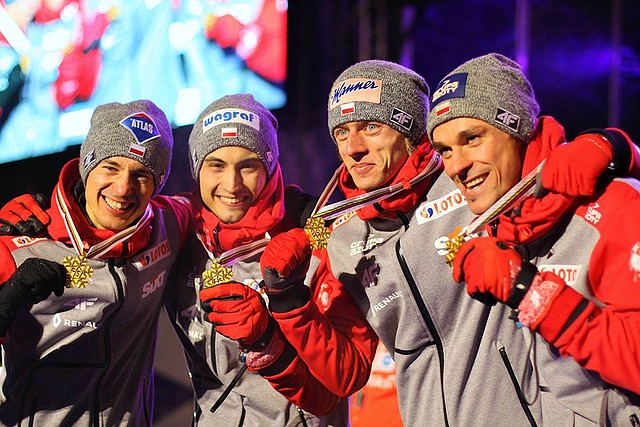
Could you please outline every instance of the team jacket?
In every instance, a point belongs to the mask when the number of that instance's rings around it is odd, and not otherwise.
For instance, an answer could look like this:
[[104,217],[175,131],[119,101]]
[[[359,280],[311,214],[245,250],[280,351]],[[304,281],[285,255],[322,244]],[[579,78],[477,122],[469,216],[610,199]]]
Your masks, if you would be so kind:
[[[528,200],[523,206],[518,217],[501,216],[497,229],[498,237],[517,245],[537,266],[540,271],[552,271],[569,285],[550,306],[540,326],[541,334],[531,334],[524,328],[527,338],[535,340],[536,352],[532,352],[539,375],[544,419],[555,425],[593,425],[640,426],[640,318],[640,224],[637,219],[640,208],[640,184],[636,179],[616,179],[592,197],[571,199],[555,194],[548,195],[546,200]],[[546,139],[556,143],[562,142],[562,130],[557,123],[549,119],[542,119],[528,149],[526,162],[533,166],[546,156]]]
[[[262,223],[269,235],[273,236],[300,224],[294,214],[285,214],[281,180],[278,170],[276,178],[280,181],[270,191],[267,186],[262,192],[271,195],[264,206],[266,213],[249,211],[239,225],[235,224],[225,238],[220,231],[229,231],[230,227],[219,223],[218,219],[201,204],[198,194],[194,192],[194,202],[196,226],[201,234],[200,241],[193,239],[189,248],[191,252],[176,279],[178,286],[175,295],[167,299],[167,310],[184,345],[186,354],[197,399],[196,422],[202,425],[231,426],[295,426],[305,424],[311,426],[337,426],[348,425],[347,401],[326,390],[312,374],[291,345],[287,344],[284,354],[274,365],[259,373],[246,370],[235,385],[231,384],[242,368],[239,344],[215,332],[201,308],[198,296],[202,286],[202,273],[212,265],[206,246],[216,258],[226,249],[263,238],[266,232],[254,224]],[[232,265],[233,279],[260,291],[261,275],[259,261],[260,253]],[[323,394],[298,393],[295,381],[303,380],[312,390],[323,389]],[[281,379],[273,383],[279,388],[277,392],[267,378]],[[219,401],[223,403],[212,413],[210,409]],[[261,194],[256,204],[264,203],[265,194]],[[263,219],[267,214],[272,216],[272,220]],[[298,409],[295,404],[305,408],[308,412]],[[273,176],[266,186],[273,185]],[[288,203],[287,212],[293,211]],[[220,398],[227,391],[227,398]],[[319,417],[312,414],[327,415]]]
[[[515,426],[529,425],[527,416],[540,422],[540,404],[520,404],[519,393],[531,394],[536,386],[527,381],[521,385],[512,373],[524,373],[530,367],[523,335],[508,317],[510,313],[503,307],[489,307],[466,296],[464,288],[454,283],[444,257],[447,237],[457,227],[466,225],[473,219],[464,199],[448,177],[442,174],[380,203],[378,207],[370,206],[335,220],[327,249],[316,254],[319,258],[318,274],[312,279],[317,287],[326,286],[336,292],[341,285],[351,294],[370,324],[394,358],[400,410],[405,426],[448,426],[476,425]],[[427,146],[421,146],[411,156],[396,179],[409,179],[419,172],[433,154]],[[312,310],[292,311],[290,325],[324,324]],[[307,345],[309,356],[337,351],[322,342]],[[340,184],[348,198],[356,193],[346,171]],[[351,382],[366,382],[369,373],[365,371],[345,371],[356,377]],[[344,313],[342,323],[362,315]],[[279,322],[288,338],[295,333],[295,328],[287,329]]]
[[[81,425],[104,426],[124,425],[139,426],[151,425],[153,405],[153,366],[158,316],[162,306],[162,297],[170,269],[181,247],[189,225],[189,206],[185,200],[158,196],[151,201],[153,215],[151,222],[100,258],[88,261],[94,273],[86,288],[67,288],[60,298],[52,294],[49,298],[19,313],[10,330],[3,345],[4,366],[1,371],[2,389],[0,419],[1,425]],[[4,236],[0,237],[1,282],[5,282],[16,267],[29,257],[38,257],[61,262],[65,256],[75,256],[54,195],[52,206],[48,211],[52,221],[48,229],[51,239]],[[57,186],[63,189],[64,198],[84,243],[91,246],[113,235],[112,231],[94,229],[86,220],[74,196],[74,185],[80,180],[77,159],[70,162],[63,168]]]

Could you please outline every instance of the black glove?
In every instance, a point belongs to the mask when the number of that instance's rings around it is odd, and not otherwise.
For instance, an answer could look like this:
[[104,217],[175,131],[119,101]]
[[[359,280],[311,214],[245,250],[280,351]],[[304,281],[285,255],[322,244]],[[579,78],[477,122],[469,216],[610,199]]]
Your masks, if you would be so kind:
[[32,237],[43,237],[47,230],[46,226],[50,223],[50,216],[45,212],[49,205],[49,199],[44,195],[39,193],[34,195],[26,194],[17,197],[11,200],[0,209],[0,235],[24,235]]
[[0,289],[0,337],[4,336],[15,318],[18,311],[44,300],[53,292],[57,297],[63,294],[66,281],[66,272],[63,266],[57,262],[36,258],[29,258],[23,262],[9,279]]

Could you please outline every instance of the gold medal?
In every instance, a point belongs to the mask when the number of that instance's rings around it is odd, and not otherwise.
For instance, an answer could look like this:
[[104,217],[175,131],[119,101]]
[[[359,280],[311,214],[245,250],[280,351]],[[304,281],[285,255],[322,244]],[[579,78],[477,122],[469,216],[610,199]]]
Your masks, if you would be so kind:
[[66,288],[85,288],[87,285],[94,272],[92,268],[88,264],[87,259],[85,255],[80,255],[76,257],[66,256],[63,260],[63,265],[67,271],[66,280]]
[[451,238],[446,242],[445,247],[447,251],[446,257],[445,257],[447,264],[451,267],[453,266],[453,262],[455,258],[456,254],[462,245],[464,241],[464,235],[461,234]]
[[325,221],[322,217],[316,216],[312,216],[306,220],[304,230],[309,237],[310,238],[311,248],[315,250],[318,249],[327,249],[327,242],[330,235],[330,230],[325,225]]
[[208,288],[223,283],[228,282],[232,279],[233,275],[232,268],[223,266],[218,262],[214,262],[209,269],[203,272],[202,277],[204,284],[204,288]]

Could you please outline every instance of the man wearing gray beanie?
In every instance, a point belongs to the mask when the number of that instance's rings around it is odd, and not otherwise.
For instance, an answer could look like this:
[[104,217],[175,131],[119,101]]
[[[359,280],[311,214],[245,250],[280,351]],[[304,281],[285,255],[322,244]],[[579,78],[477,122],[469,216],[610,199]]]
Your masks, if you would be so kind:
[[163,112],[151,101],[139,100],[125,104],[111,103],[97,107],[92,116],[90,130],[80,149],[81,158],[70,161],[62,170],[52,197],[52,207],[46,211],[49,221],[47,238],[0,236],[1,287],[0,292],[0,334],[3,338],[2,402],[0,406],[0,424],[5,425],[151,425],[154,394],[152,378],[157,324],[168,272],[185,240],[189,226],[189,206],[184,200],[156,195],[165,183],[170,167],[173,140],[171,128]]
[[[268,239],[303,224],[315,201],[296,186],[284,185],[278,158],[277,121],[270,111],[248,94],[236,94],[222,97],[209,105],[198,116],[189,138],[190,166],[197,186],[191,195],[196,233],[184,253],[184,262],[178,261],[175,273],[177,285],[167,297],[168,314],[186,348],[197,404],[195,421],[198,425],[341,426],[347,426],[346,400],[328,390],[322,382],[313,376],[282,333],[266,306],[276,311],[269,294],[260,288],[262,276],[259,264],[260,255]],[[336,321],[341,337],[355,328],[357,341],[369,352],[373,338],[362,316],[349,325]],[[336,293],[330,298],[345,311],[357,310],[350,299]],[[296,388],[302,372],[305,384],[314,390],[299,393]],[[342,316],[342,311],[330,311],[324,317],[328,323]],[[322,389],[330,398],[318,399],[315,389]],[[314,342],[313,335],[299,330],[299,334]],[[320,286],[309,290],[313,295],[320,292]],[[289,379],[290,371],[296,372],[293,380]]]
[[[522,198],[512,209],[492,215],[491,236],[473,238],[463,243],[453,261],[453,277],[456,282],[465,282],[469,296],[490,304],[502,303],[513,310],[528,339],[535,340],[536,351],[531,354],[540,380],[540,400],[543,417],[559,425],[573,425],[578,419],[590,425],[632,425],[640,419],[640,335],[635,333],[640,317],[640,291],[637,285],[640,267],[637,262],[640,233],[637,215],[640,204],[640,182],[631,178],[620,180],[600,179],[595,195],[583,199],[552,192],[541,198]],[[475,215],[485,214],[541,161],[558,161],[557,155],[563,156],[564,131],[558,122],[547,116],[537,117],[538,106],[529,83],[517,63],[499,54],[490,54],[464,62],[443,79],[435,92],[428,127],[435,148],[443,157],[445,171],[457,185]],[[627,135],[619,129],[610,128],[602,130],[591,130],[571,143],[575,163],[592,157],[605,158],[603,169],[613,160],[611,142],[638,154]],[[620,168],[627,168],[630,162],[628,156]]]
[[[303,224],[316,200],[293,185],[284,185],[278,161],[277,121],[269,111],[249,94],[235,94],[218,99],[204,109],[194,125],[189,140],[192,173],[198,185],[190,195],[195,231],[185,244],[170,276],[174,285],[164,290],[165,307],[184,347],[196,397],[194,415],[194,424],[242,425],[287,425],[301,423],[311,426],[347,426],[346,397],[362,385],[354,382],[344,394],[336,395],[310,373],[308,368],[280,333],[263,300],[267,296],[258,287],[262,279],[258,262],[266,239]],[[140,137],[112,126],[112,119],[123,120],[113,112],[123,108],[118,103],[96,110],[94,125],[81,151],[85,160],[82,170],[88,183],[104,162],[112,163],[108,155],[137,156],[142,144],[155,157],[143,159],[157,180],[169,166],[160,164],[157,148],[152,152],[148,142],[134,143],[135,153],[130,153],[129,145],[119,138],[136,138],[158,142],[164,141],[155,136],[156,131],[167,141],[161,121],[147,110],[131,116],[143,122],[133,122],[129,116],[121,125],[149,131]],[[325,298],[330,306],[332,300],[340,310],[327,311],[322,317],[328,322],[335,322],[342,346],[352,344],[342,336],[352,336],[360,345],[355,350],[365,360],[372,360],[374,335],[366,326],[366,320],[360,315],[348,325],[336,320],[357,309],[345,294],[336,293]],[[139,258],[139,268],[144,269],[168,255],[164,246]],[[143,297],[161,285],[166,276],[163,270],[157,280],[146,285]],[[230,275],[211,282],[211,272],[230,267]],[[296,389],[301,378],[308,389],[301,393]],[[299,335],[312,340],[315,332],[305,333]],[[100,147],[100,139],[109,141],[110,147]],[[321,288],[311,289],[318,299]],[[351,382],[348,378],[341,377],[331,380]],[[316,398],[320,392],[329,396],[321,399]]]
[[[266,287],[289,301],[288,321],[279,323],[283,332],[304,360],[313,359],[304,342],[295,338],[306,324],[325,324],[314,314],[321,301],[311,300],[296,278],[304,277],[297,267],[308,261],[314,274],[310,282],[324,284],[334,293],[344,289],[352,296],[386,348],[392,350],[396,366],[396,382],[399,405],[404,425],[538,425],[542,423],[542,405],[540,399],[530,399],[539,392],[527,352],[528,338],[512,323],[510,308],[503,305],[490,306],[465,296],[464,287],[454,285],[446,261],[450,237],[473,220],[475,216],[466,208],[467,200],[439,166],[439,158],[427,139],[428,89],[422,78],[409,69],[387,61],[368,60],[354,64],[337,77],[329,93],[328,106],[329,129],[343,163],[337,182],[349,201],[354,200],[355,211],[347,210],[333,222],[326,250],[315,250],[311,259],[300,257],[306,242],[290,237],[293,231],[274,237],[265,250],[261,262]],[[507,104],[506,112],[520,114],[520,127],[505,117],[503,122],[524,141],[533,131],[537,106],[530,93],[520,111]],[[370,372],[345,368],[356,359],[343,354],[344,374],[357,381]],[[582,177],[572,180],[573,167],[558,180],[568,188]],[[313,367],[317,377],[334,373],[335,365]],[[279,282],[267,280],[269,269],[276,269],[286,279]],[[330,345],[316,342],[317,347],[334,351]],[[451,90],[438,88],[434,96]],[[477,114],[485,114],[481,107],[476,107]],[[283,314],[273,314],[279,321]]]

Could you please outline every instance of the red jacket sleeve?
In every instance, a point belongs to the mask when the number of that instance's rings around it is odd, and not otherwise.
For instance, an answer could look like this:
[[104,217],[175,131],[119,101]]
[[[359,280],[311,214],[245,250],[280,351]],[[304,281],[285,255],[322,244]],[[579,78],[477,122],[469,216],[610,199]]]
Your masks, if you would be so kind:
[[[607,382],[640,394],[640,222],[637,215],[640,210],[640,197],[637,191],[626,184],[614,182],[608,186],[607,195],[596,203],[603,218],[596,225],[602,236],[592,252],[589,266],[588,279],[592,294],[602,304],[588,303],[583,311],[573,320],[569,320],[576,309],[587,302],[578,292],[567,286],[553,302],[540,326],[540,333],[549,341],[557,347],[563,356],[570,356],[585,368],[596,372]],[[567,323],[558,321],[558,319],[568,319]],[[566,327],[559,335],[562,325]]]
[[172,196],[159,195],[155,196],[153,200],[154,203],[161,208],[172,210],[176,217],[182,238],[182,245],[183,247],[189,235],[193,232],[192,223],[191,202],[187,194]]
[[[17,268],[15,262],[11,253],[7,246],[2,242],[0,242],[0,285],[3,285],[13,274]],[[3,239],[10,238],[8,237],[3,237]]]
[[340,397],[332,393],[310,373],[308,368],[292,348],[288,346],[285,352],[276,365],[280,365],[284,368],[281,369],[277,366],[271,366],[259,371],[262,377],[269,381],[272,387],[280,393],[291,402],[308,412],[318,416],[322,416],[331,412],[338,404]]
[[272,312],[282,331],[314,377],[320,380],[330,392],[341,397],[349,396],[364,386],[368,380],[378,340],[375,334],[350,295],[340,282],[331,273],[326,251],[320,250],[314,252],[313,265],[318,266],[308,274],[313,274],[309,291],[303,304],[286,311]]

